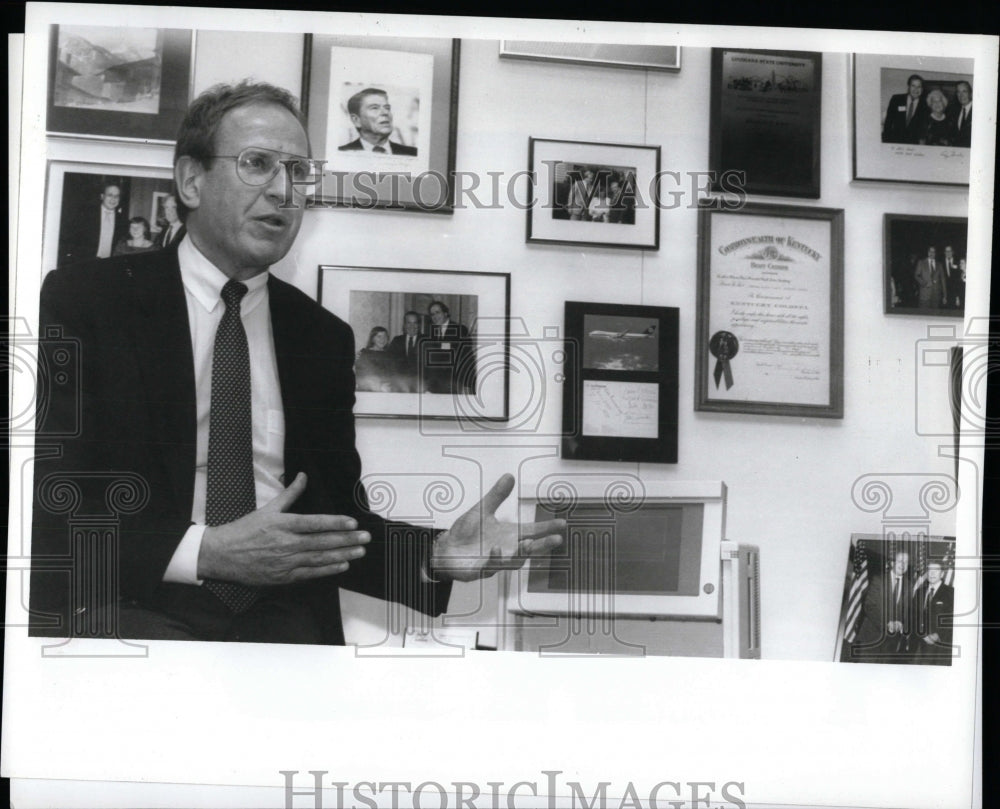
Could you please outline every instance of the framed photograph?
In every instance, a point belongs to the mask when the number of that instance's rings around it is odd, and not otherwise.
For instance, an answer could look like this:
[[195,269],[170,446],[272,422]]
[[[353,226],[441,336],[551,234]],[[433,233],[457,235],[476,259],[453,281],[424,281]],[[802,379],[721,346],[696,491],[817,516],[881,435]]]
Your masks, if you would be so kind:
[[161,168],[50,161],[48,165],[48,179],[43,241],[43,270],[64,267],[78,262],[120,253],[130,236],[130,219],[139,218],[149,236],[153,236],[152,212],[173,189],[173,174],[171,168]]
[[510,40],[502,40],[500,44],[500,57],[507,58],[638,69],[646,69],[678,72],[681,67],[681,46],[565,42]]
[[533,243],[568,244],[657,250],[659,246],[659,206],[655,203],[660,160],[660,147],[582,142],[529,138],[529,171],[536,181],[529,185],[530,195],[527,217],[527,242]]
[[573,459],[676,463],[678,455],[678,365],[679,309],[675,308],[566,301],[565,309],[566,361],[564,375],[562,458]]
[[454,202],[453,176],[455,161],[460,44],[458,39],[305,35],[302,109],[306,113],[314,157],[326,161],[322,182],[310,206],[335,205],[369,208],[394,208],[451,214]]
[[968,223],[967,218],[885,214],[883,243],[884,251],[884,313],[889,314],[964,317]]
[[955,541],[951,537],[887,533],[883,534],[853,534],[851,538],[834,659],[839,662],[950,666],[955,652],[952,642],[954,615]]
[[749,204],[738,210],[726,211],[703,207],[699,213],[698,319],[696,333],[696,410],[762,414],[843,418],[843,210],[818,208]]
[[820,198],[820,127],[822,83],[822,54],[814,52],[776,51],[718,48],[712,50],[710,121],[710,168],[714,173],[714,190],[724,190],[723,174],[740,171],[744,175],[743,186],[746,193],[811,198]]
[[509,405],[509,327],[510,279],[509,274],[321,265],[319,269],[318,302],[350,324],[355,337],[356,415],[363,416],[459,419],[470,423],[507,421]]
[[164,143],[173,143],[191,97],[193,72],[194,34],[191,30],[113,26],[51,25],[50,30],[47,115],[46,123],[49,134],[106,139]]
[[918,56],[855,54],[853,58],[853,179],[955,185],[969,185],[973,84],[973,59]]

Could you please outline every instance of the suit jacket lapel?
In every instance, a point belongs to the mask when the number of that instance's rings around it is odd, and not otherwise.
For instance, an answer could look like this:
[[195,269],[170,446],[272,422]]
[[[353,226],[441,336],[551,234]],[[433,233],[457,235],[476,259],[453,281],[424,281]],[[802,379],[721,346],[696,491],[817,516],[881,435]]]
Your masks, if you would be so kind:
[[186,302],[175,245],[164,250],[137,256],[130,270],[133,294],[131,304],[123,316],[129,319],[129,327],[138,358],[150,421],[150,435],[156,436],[161,456],[181,507],[190,510],[193,494],[197,415],[195,397],[194,364]]

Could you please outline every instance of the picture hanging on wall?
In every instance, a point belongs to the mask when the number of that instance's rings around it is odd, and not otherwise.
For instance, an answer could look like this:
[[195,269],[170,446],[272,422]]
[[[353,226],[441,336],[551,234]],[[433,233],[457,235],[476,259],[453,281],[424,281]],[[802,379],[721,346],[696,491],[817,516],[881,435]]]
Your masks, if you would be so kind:
[[317,300],[351,326],[355,340],[356,415],[432,419],[458,419],[470,424],[504,421],[508,418],[510,278],[509,274],[320,265]]
[[502,40],[500,44],[500,57],[506,58],[637,69],[646,69],[677,72],[681,67],[681,50],[680,46],[660,45],[620,44],[515,40]]
[[957,317],[964,317],[966,278],[966,256],[968,236],[968,222],[967,218],[885,214],[883,242],[884,310],[885,314]]
[[677,463],[678,454],[678,359],[679,309],[675,308],[566,301],[565,308],[566,361],[564,365],[563,424],[562,457],[572,459]]
[[[168,223],[166,218],[156,221],[152,217],[157,204],[162,209],[162,200],[174,190],[172,169],[146,167],[50,161],[48,171],[43,244],[43,270],[48,270],[102,257],[157,247],[157,236]],[[113,212],[114,228],[101,245],[101,219],[105,210]],[[144,239],[132,239],[130,231],[134,225],[144,233]],[[140,247],[147,239],[153,244],[145,248]]]
[[434,38],[380,37],[307,34],[305,38],[302,105],[315,159],[327,161],[320,186],[316,188],[311,206],[331,205],[447,213],[453,212],[460,43],[458,39]]
[[957,650],[952,644],[955,590],[955,539],[950,537],[888,533],[884,534],[853,534],[851,539],[834,660],[839,662],[950,666]]
[[659,211],[657,186],[660,164],[660,147],[582,142],[529,138],[529,171],[531,179],[527,218],[527,242],[532,243],[567,244],[657,250],[659,246]]
[[855,54],[853,60],[853,93],[854,99],[853,142],[854,148],[853,179],[955,185],[969,185],[971,133],[973,114],[973,59],[915,56]]
[[733,172],[742,173],[742,184],[746,193],[811,198],[820,197],[820,130],[822,83],[822,53],[718,48],[712,50],[710,125],[710,167],[714,175],[713,190],[727,190],[725,176]]
[[695,410],[796,416],[843,418],[843,210],[808,207],[749,204],[738,210],[718,210],[706,205],[699,212],[698,320],[696,330]]
[[191,30],[160,28],[134,28],[119,26],[53,25],[50,30],[48,88],[46,128],[50,134],[152,143],[173,143],[191,97],[193,76],[194,34]]

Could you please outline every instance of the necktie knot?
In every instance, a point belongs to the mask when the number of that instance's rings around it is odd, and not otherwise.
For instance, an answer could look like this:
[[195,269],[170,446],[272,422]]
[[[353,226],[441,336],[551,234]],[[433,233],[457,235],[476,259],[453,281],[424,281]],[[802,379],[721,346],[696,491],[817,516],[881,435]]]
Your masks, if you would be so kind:
[[239,281],[229,280],[224,286],[221,292],[221,297],[228,310],[233,310],[238,311],[242,298],[248,293],[248,287]]
[[380,146],[375,146],[372,150],[373,152],[383,154],[387,153],[387,151],[384,147]]

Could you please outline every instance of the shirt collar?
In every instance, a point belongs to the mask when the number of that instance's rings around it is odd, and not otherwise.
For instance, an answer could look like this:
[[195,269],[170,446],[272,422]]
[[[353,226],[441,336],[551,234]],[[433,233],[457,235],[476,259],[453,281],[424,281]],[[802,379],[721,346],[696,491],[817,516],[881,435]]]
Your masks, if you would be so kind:
[[[205,310],[211,314],[220,303],[222,288],[230,279],[200,252],[189,237],[185,235],[178,247],[178,258],[182,281],[186,289]],[[270,272],[263,272],[243,282],[249,289],[242,301],[241,312],[244,316],[267,298],[267,283]]]
[[[360,138],[363,150],[367,152],[372,152],[376,146],[364,138]],[[388,139],[384,144],[380,144],[387,154],[392,154],[392,150]]]

